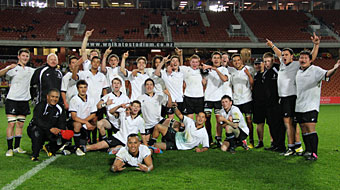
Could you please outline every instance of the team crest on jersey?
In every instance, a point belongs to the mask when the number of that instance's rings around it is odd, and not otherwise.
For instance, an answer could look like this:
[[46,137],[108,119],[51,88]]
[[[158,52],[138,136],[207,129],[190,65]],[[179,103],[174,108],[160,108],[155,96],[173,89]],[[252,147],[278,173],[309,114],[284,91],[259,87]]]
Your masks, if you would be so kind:
[[61,73],[58,72],[58,76],[57,77],[61,79],[62,77]]

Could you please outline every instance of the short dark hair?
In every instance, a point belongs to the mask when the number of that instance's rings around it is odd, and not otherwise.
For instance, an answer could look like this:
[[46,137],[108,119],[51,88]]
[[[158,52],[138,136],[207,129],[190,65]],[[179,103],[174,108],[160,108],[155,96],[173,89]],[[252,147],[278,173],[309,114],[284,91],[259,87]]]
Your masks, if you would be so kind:
[[84,85],[88,86],[88,83],[84,80],[79,80],[76,85],[77,89],[78,89],[80,85]]
[[114,80],[116,80],[120,82],[121,85],[122,83],[122,82],[119,78],[115,77],[116,78],[112,79],[111,83],[113,83]]
[[294,55],[294,51],[290,48],[285,48],[281,51],[283,52],[284,51],[290,51],[288,52],[292,55]]
[[[160,59],[161,62],[163,58],[161,55],[155,55],[157,56],[153,57],[152,62],[152,68],[156,69],[156,65],[155,64],[156,59]],[[164,69],[164,64],[163,67]]]
[[170,57],[170,61],[172,61],[172,59],[177,58],[180,62],[180,57],[177,55],[173,55]]
[[221,58],[222,58],[222,54],[220,52],[216,51],[215,51],[211,54],[211,58],[215,55],[219,55],[220,57]]
[[127,140],[132,137],[137,137],[139,140],[139,138],[138,134],[134,133],[132,133],[128,135]]
[[263,54],[263,58],[270,58],[274,59],[274,56],[272,52],[267,52]]
[[30,53],[29,49],[25,48],[21,48],[18,52],[18,56],[22,54],[20,53],[26,53],[30,54]]
[[[135,100],[130,104],[132,105],[133,104],[137,104],[141,107],[142,106],[140,101],[139,100]],[[139,115],[141,114],[141,110],[136,114]]]
[[149,81],[150,81],[154,84],[152,85],[155,86],[155,83],[153,79],[149,78],[145,80],[144,85],[145,86],[147,85],[145,84]]
[[100,61],[100,57],[96,56],[93,56],[91,60],[91,62],[95,59],[99,59]]
[[232,55],[231,58],[232,60],[234,57],[238,57],[242,58],[241,54],[238,54],[236,53]]
[[60,91],[56,88],[52,88],[48,91],[48,95],[49,95],[53,92],[57,92],[60,96]]
[[71,60],[75,59],[79,60],[78,59],[76,56],[72,55],[70,56],[69,57],[68,62],[70,65],[71,61]]
[[229,95],[225,95],[221,98],[221,102],[223,99],[229,99],[229,101],[233,101],[231,97]]
[[300,52],[300,56],[303,55],[308,55],[311,61],[312,59],[312,55],[310,50],[303,50]]

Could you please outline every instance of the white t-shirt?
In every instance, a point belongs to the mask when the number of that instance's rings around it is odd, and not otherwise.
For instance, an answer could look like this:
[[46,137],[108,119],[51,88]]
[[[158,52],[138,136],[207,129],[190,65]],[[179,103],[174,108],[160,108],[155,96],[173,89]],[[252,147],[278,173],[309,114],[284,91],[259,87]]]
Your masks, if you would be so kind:
[[320,103],[321,89],[322,80],[325,80],[327,71],[317,66],[312,65],[305,70],[303,70],[299,69],[296,76],[297,96],[295,111],[298,112],[306,112],[315,110],[319,112]]
[[296,84],[295,82],[296,74],[300,67],[300,65],[298,61],[294,61],[288,64],[289,65],[284,64],[282,57],[280,60],[280,69],[279,69],[277,82],[278,86],[278,91],[279,97],[286,97],[294,95],[296,95]]
[[66,100],[68,104],[70,104],[70,100],[79,93],[78,92],[76,85],[77,83],[78,82],[72,79],[72,74],[70,71],[63,76],[62,81],[61,91],[66,93]]
[[[207,83],[207,87],[206,85],[204,100],[207,101],[221,101],[222,96],[225,95],[225,92],[223,92],[224,88],[223,84],[225,83],[220,79],[220,78],[216,71],[214,70],[210,70],[208,73],[207,77],[206,75]],[[226,67],[218,67],[217,69],[224,75],[229,77],[229,73]]]
[[183,102],[183,85],[184,77],[182,72],[173,72],[170,74],[168,74],[165,70],[161,70],[161,78],[163,79],[164,83],[170,94],[173,102]]
[[148,129],[152,128],[162,120],[163,118],[161,115],[161,103],[163,102],[164,98],[165,97],[161,94],[158,94],[154,93],[154,94],[151,98],[149,95],[145,94],[142,95],[137,98],[141,103],[141,108],[146,127],[144,128]]
[[228,71],[228,81],[224,82],[223,85],[223,89],[224,95],[228,95],[229,96],[233,99],[232,93],[233,95],[232,88],[232,75],[231,73],[237,70],[233,67],[226,67]]
[[69,109],[70,112],[76,112],[78,118],[79,117],[80,119],[84,119],[86,118],[97,111],[97,107],[94,99],[87,95],[87,98],[85,102],[79,95],[77,95],[73,97],[70,102]]
[[145,68],[144,70],[149,77],[150,78],[153,80],[154,80],[155,84],[154,91],[156,93],[163,93],[164,88],[165,90],[165,85],[163,80],[159,77],[155,75],[154,76],[155,69],[151,68]]
[[126,112],[121,112],[119,117],[120,123],[120,129],[117,133],[113,135],[115,138],[119,140],[126,145],[128,135],[132,134],[136,134],[140,133],[143,134],[145,133],[145,123],[143,119],[140,115],[135,118],[136,119],[132,119],[131,116],[126,117]]
[[232,121],[233,123],[237,123],[239,124],[239,128],[243,130],[242,131],[248,135],[249,135],[249,128],[248,128],[244,118],[241,112],[237,106],[232,105],[231,110],[230,108],[229,112],[225,112],[227,111],[223,109],[220,110],[220,115],[224,117],[225,119],[229,119],[229,115],[230,116],[232,117]]
[[202,76],[200,70],[200,69],[193,70],[191,67],[185,66],[180,66],[178,71],[183,73],[184,80],[186,84],[184,95],[188,97],[193,97],[195,98],[200,97],[204,97],[202,80]]
[[112,81],[114,78],[118,78],[120,79],[122,83],[122,88],[121,86],[120,90],[125,96],[126,94],[126,92],[125,83],[122,76],[120,75],[121,71],[120,73],[120,66],[119,68],[118,66],[114,68],[110,67],[106,67],[107,72],[106,73],[107,82],[111,89],[112,87]]
[[[117,97],[113,92],[107,94],[100,99],[105,102],[107,102],[109,98],[110,99],[112,100],[113,104],[107,106],[106,111],[107,109],[107,113],[106,113],[109,120],[114,126],[115,127],[118,129],[120,128],[119,121],[118,123],[118,118],[117,118],[109,112],[111,109],[117,106],[125,103],[129,103],[129,101],[130,101],[128,97],[122,93],[121,94],[121,95]],[[125,109],[124,108],[120,108],[116,111],[120,113],[121,113],[125,111]]]
[[183,121],[185,128],[186,129],[182,132],[177,132],[175,137],[177,149],[182,150],[187,150],[192,149],[200,145],[201,143],[204,148],[209,148],[209,139],[208,134],[205,127],[198,129],[196,127],[195,121],[190,118],[186,116],[184,116]]
[[109,86],[107,83],[107,82],[106,78],[104,74],[98,71],[94,76],[91,71],[87,70],[85,71],[80,71],[78,72],[78,76],[80,80],[85,80],[88,84],[88,93],[95,101],[97,103],[99,102],[102,94],[102,90],[109,87]]
[[8,93],[6,98],[11,100],[18,101],[28,101],[31,99],[30,92],[30,82],[35,69],[26,66],[23,68],[22,66],[18,65],[14,68],[9,70],[6,74],[10,79],[10,83],[11,85]]
[[145,80],[149,78],[149,77],[146,73],[142,74],[141,73],[137,73],[137,76],[133,76],[132,73],[133,72],[127,71],[128,75],[126,78],[130,81],[131,87],[131,96],[130,100],[132,101],[135,100],[146,91],[144,89],[144,84]]
[[252,101],[252,96],[251,87],[249,82],[249,78],[247,74],[245,73],[245,69],[249,67],[248,66],[244,66],[241,70],[234,69],[236,70],[231,73],[232,78],[233,94],[233,100],[235,105],[239,105],[247,103],[251,101]]
[[116,157],[121,158],[125,164],[126,163],[130,165],[130,166],[137,167],[139,163],[140,164],[143,163],[144,159],[150,155],[151,155],[151,152],[147,146],[141,144],[139,147],[139,150],[138,157],[133,157],[128,151],[128,147],[126,146],[120,149],[116,155]]

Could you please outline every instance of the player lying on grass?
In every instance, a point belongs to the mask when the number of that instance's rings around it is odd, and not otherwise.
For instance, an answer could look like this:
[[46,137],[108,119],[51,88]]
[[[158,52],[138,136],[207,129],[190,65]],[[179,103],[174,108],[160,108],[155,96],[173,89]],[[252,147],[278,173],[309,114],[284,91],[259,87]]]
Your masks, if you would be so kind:
[[143,143],[146,145],[147,143],[144,133],[145,133],[145,123],[142,117],[140,116],[141,104],[138,100],[136,100],[132,102],[131,106],[129,106],[125,103],[117,106],[111,109],[110,112],[112,113],[116,113],[117,109],[122,108],[126,109],[126,111],[119,114],[120,130],[115,134],[95,144],[89,145],[88,145],[84,148],[84,151],[88,151],[97,150],[108,148],[114,148],[118,151],[118,148],[126,145],[127,137],[131,134],[138,134],[138,132],[142,134]]
[[[209,146],[209,138],[204,124],[206,120],[206,116],[204,112],[199,112],[196,117],[196,122],[192,119],[188,117],[183,115],[176,106],[173,109],[178,118],[184,123],[184,128],[185,128],[183,132],[179,132],[180,124],[171,125],[167,126],[162,124],[158,124],[156,125],[152,135],[152,139],[150,139],[149,144],[163,150],[187,150],[195,148],[195,152],[203,152],[208,150]],[[161,139],[165,142],[160,142],[156,143],[156,141],[160,134],[164,137]],[[202,148],[197,147],[201,144],[204,147]]]
[[220,116],[218,121],[226,131],[226,138],[221,147],[222,152],[223,151],[227,151],[228,150],[232,153],[234,154],[235,152],[236,145],[241,144],[247,151],[248,149],[246,139],[249,133],[249,130],[242,114],[238,107],[234,106],[231,97],[227,95],[224,95],[221,100],[221,103],[223,108],[220,113]]
[[126,165],[134,167],[138,170],[145,172],[149,172],[154,169],[151,154],[151,152],[146,145],[141,145],[139,138],[137,134],[130,134],[127,138],[127,145],[119,150],[116,156],[116,158],[112,166],[111,167],[111,171],[114,172],[118,172],[123,170],[127,168],[123,167]]

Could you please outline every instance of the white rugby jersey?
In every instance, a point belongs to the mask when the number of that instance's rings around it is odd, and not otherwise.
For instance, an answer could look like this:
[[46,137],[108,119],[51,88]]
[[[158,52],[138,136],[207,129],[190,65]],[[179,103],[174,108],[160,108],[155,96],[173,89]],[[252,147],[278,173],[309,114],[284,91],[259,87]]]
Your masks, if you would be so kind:
[[149,77],[146,73],[142,74],[141,73],[137,73],[137,76],[133,76],[132,73],[133,72],[127,71],[128,75],[126,78],[130,81],[131,87],[131,96],[130,100],[132,101],[135,100],[146,91],[144,89],[144,84],[145,80],[149,78]]
[[66,100],[68,104],[70,104],[70,100],[79,93],[78,92],[76,85],[77,83],[77,81],[73,80],[72,77],[72,72],[69,72],[65,74],[62,79],[61,91],[66,93]]
[[[216,71],[211,69],[206,77],[207,81],[207,87],[206,85],[204,100],[207,101],[221,101],[222,96],[225,95],[223,83],[224,85],[224,83],[220,78]],[[229,73],[227,68],[223,67],[219,67],[217,68],[223,75],[228,76],[228,81],[229,79]]]
[[232,121],[233,123],[237,123],[239,124],[239,128],[243,130],[242,131],[248,135],[249,135],[249,128],[248,128],[244,118],[241,112],[237,106],[232,105],[230,110],[227,113],[225,109],[221,109],[220,111],[220,115],[224,117],[225,119],[229,119],[229,115],[230,116],[232,117]]
[[87,95],[87,98],[85,102],[79,95],[77,95],[73,97],[70,102],[69,109],[70,112],[76,112],[78,118],[84,119],[86,118],[97,111],[97,107],[94,99],[89,95]]
[[177,132],[175,137],[177,149],[182,150],[187,150],[192,149],[202,144],[203,148],[209,148],[209,139],[207,131],[205,127],[203,127],[199,129],[196,128],[196,124],[195,121],[190,118],[186,116],[184,116],[183,121],[185,128],[186,129],[182,132]]
[[145,68],[144,70],[149,77],[150,78],[153,80],[154,80],[155,84],[154,91],[156,93],[163,93],[164,88],[165,90],[165,85],[163,80],[159,77],[155,75],[154,76],[155,69],[151,68]]
[[279,69],[277,82],[278,86],[278,91],[279,97],[286,97],[294,95],[296,95],[296,81],[295,83],[296,74],[299,69],[300,65],[298,61],[294,61],[288,64],[289,65],[284,64],[282,57],[280,60],[280,69]]
[[128,135],[133,134],[137,134],[139,133],[144,134],[145,132],[145,124],[144,120],[140,115],[138,116],[134,119],[130,116],[127,117],[125,112],[121,112],[119,116],[120,124],[120,129],[117,133],[113,135],[115,138],[119,140],[126,145]]
[[98,71],[94,76],[90,70],[85,70],[87,71],[80,71],[78,72],[78,76],[80,80],[85,80],[88,84],[88,94],[95,100],[96,104],[99,102],[102,94],[102,90],[109,87],[109,86],[107,83],[107,82],[106,78],[104,74]]
[[126,163],[129,164],[129,165],[134,167],[138,167],[138,164],[142,164],[145,158],[152,154],[151,153],[151,152],[147,146],[141,144],[139,147],[139,152],[137,157],[133,157],[128,151],[128,147],[126,146],[120,149],[116,155],[116,157],[121,158],[125,164]]
[[228,67],[230,66],[226,67],[228,71],[228,81],[224,82],[223,85],[223,95],[227,95],[231,97],[233,99],[232,93],[233,95],[232,88],[232,75],[231,73],[237,70],[233,67]]
[[165,85],[169,92],[171,96],[173,102],[183,102],[183,83],[184,79],[183,74],[182,72],[174,72],[174,71],[170,74],[168,74],[165,70],[161,70],[161,77],[165,84]]
[[[120,128],[119,121],[118,123],[118,118],[117,118],[113,115],[110,112],[111,109],[117,106],[125,103],[129,103],[129,98],[121,92],[121,94],[120,96],[116,96],[113,92],[111,92],[102,97],[102,98],[100,99],[106,103],[110,98],[112,100],[113,104],[107,106],[107,112],[106,114],[110,122],[118,129]],[[124,108],[120,108],[116,111],[120,113],[121,113],[125,111],[125,109]]]
[[90,70],[92,65],[91,66],[91,61],[88,59],[84,61],[83,64],[83,70],[85,71]]
[[11,100],[18,101],[28,101],[31,99],[30,92],[30,82],[35,70],[35,69],[26,66],[24,67],[18,65],[12,69],[9,70],[6,74],[10,79],[10,83],[11,85],[8,93],[6,98]]
[[122,83],[122,88],[121,86],[120,91],[125,95],[126,95],[126,91],[125,82],[122,77],[122,76],[118,74],[122,73],[120,71],[120,66],[119,68],[118,66],[114,68],[110,67],[106,67],[107,72],[106,73],[107,82],[111,89],[112,87],[112,81],[114,78],[118,78],[120,79]]
[[247,74],[245,73],[245,69],[249,67],[248,66],[244,66],[241,70],[234,69],[236,70],[231,73],[232,80],[231,81],[233,88],[233,101],[235,105],[239,105],[247,103],[251,101],[252,101],[252,96],[251,87],[249,82],[249,78]]
[[203,87],[202,80],[202,76],[199,68],[195,70],[190,67],[186,66],[180,66],[178,71],[183,73],[184,80],[186,84],[184,95],[188,97],[193,97],[195,98],[200,97],[204,97]]
[[164,97],[162,94],[158,94],[154,93],[154,94],[152,97],[146,94],[144,94],[138,97],[137,100],[139,100],[141,103],[141,108],[144,120],[145,120],[145,128],[148,129],[152,128],[162,120],[163,118],[161,115],[161,104],[163,101]]
[[322,80],[325,80],[327,71],[317,66],[311,65],[311,66],[304,70],[299,69],[296,76],[297,96],[295,111],[298,112],[306,112],[315,110],[319,112],[320,103],[321,89]]

